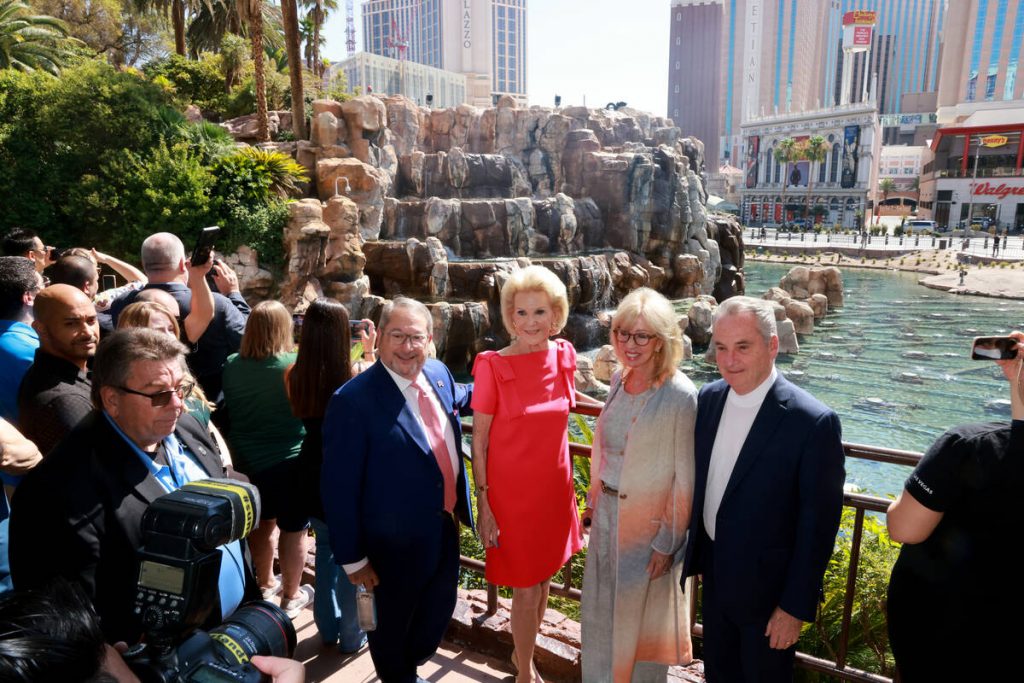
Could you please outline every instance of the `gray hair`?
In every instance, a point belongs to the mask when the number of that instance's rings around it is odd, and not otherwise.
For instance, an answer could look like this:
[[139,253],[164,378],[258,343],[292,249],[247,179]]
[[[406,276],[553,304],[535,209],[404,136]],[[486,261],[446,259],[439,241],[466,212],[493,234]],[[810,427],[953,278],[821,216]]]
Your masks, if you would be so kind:
[[719,320],[728,316],[739,315],[748,313],[754,316],[760,333],[766,343],[770,343],[772,336],[778,336],[773,304],[769,301],[746,296],[735,296],[726,300],[719,305],[713,314],[712,329]]
[[178,361],[183,371],[187,371],[185,361],[186,347],[177,340],[162,332],[146,328],[128,328],[114,331],[101,341],[96,352],[92,377],[92,395],[94,406],[103,409],[99,390],[104,387],[123,387],[131,374],[133,364],[142,361]]
[[428,336],[433,337],[433,318],[428,308],[421,302],[411,298],[405,297],[398,297],[385,304],[382,311],[378,328],[380,333],[384,332],[394,311],[400,309],[410,310],[416,313],[422,317],[426,324]]
[[166,232],[160,232],[149,236],[144,241],[141,248],[141,259],[143,270],[147,272],[172,270],[185,258],[185,251],[183,243],[176,235]]

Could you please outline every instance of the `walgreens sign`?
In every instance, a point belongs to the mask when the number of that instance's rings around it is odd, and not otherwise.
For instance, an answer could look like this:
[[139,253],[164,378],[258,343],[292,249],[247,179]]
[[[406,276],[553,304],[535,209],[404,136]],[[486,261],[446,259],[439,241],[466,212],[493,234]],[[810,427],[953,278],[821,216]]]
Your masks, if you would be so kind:
[[983,182],[975,187],[974,191],[974,195],[994,196],[1001,200],[1010,195],[1014,195],[1024,197],[1024,186],[1012,186],[1005,183],[1001,183],[997,185],[989,182]]

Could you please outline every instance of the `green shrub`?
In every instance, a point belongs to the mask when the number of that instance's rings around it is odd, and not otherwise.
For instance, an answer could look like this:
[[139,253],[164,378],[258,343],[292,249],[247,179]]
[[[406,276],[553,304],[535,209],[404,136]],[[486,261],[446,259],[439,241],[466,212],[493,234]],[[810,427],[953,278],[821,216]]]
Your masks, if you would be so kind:
[[[88,60],[65,70],[60,78],[6,71],[0,72],[0,197],[4,197],[4,209],[0,214],[0,232],[19,224],[41,233],[49,243],[88,245],[95,236],[90,233],[92,202],[82,205],[77,202],[87,194],[79,185],[98,178],[101,186],[107,179],[102,169],[132,153],[143,155],[156,146],[167,125],[162,114],[169,100],[160,87],[128,72],[120,72],[100,60]],[[103,236],[119,228],[121,222],[104,229]]]
[[173,54],[165,59],[151,62],[144,67],[143,71],[150,80],[165,86],[169,85],[171,90],[170,94],[176,106],[183,108],[190,104],[194,104],[208,114],[219,117],[225,112],[228,96],[225,87],[222,61],[220,55],[205,53],[197,60],[190,60],[181,55]]
[[[232,90],[226,101],[224,114],[227,119],[255,113],[256,109],[255,83],[253,77],[250,73],[237,87]],[[288,76],[268,69],[265,74],[267,106],[269,110],[290,109],[290,93]]]
[[[892,567],[899,553],[899,546],[889,538],[883,519],[869,514],[864,519],[859,565],[849,634],[847,663],[853,667],[888,676],[894,674],[894,663],[888,640],[886,609],[887,588]],[[844,508],[841,524],[834,551],[824,577],[823,587],[825,596],[815,623],[804,628],[798,647],[800,651],[834,661],[838,650],[844,596],[846,591],[847,569],[849,565],[855,514],[853,508]],[[806,681],[831,680],[821,675],[801,670],[800,679]]]
[[214,217],[210,194],[214,179],[198,155],[182,142],[171,145],[161,141],[151,152],[143,154],[128,152],[104,164],[98,174],[85,176],[73,190],[72,203],[82,211],[83,232],[87,240],[84,244],[96,244],[116,253],[133,254],[146,236],[159,230],[184,235],[193,234],[199,226],[208,225]]

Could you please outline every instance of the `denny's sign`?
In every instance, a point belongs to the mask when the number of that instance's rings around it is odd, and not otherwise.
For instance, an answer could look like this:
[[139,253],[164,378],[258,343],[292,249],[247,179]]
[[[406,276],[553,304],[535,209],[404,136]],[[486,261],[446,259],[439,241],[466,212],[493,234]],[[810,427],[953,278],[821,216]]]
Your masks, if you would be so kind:
[[1011,195],[1020,196],[1024,197],[1024,186],[1014,186],[1004,183],[996,184],[988,182],[982,182],[974,188],[974,195],[996,196],[1000,201]]
[[1008,141],[1008,137],[1001,135],[994,134],[980,138],[980,145],[991,148],[996,148],[1005,145]]

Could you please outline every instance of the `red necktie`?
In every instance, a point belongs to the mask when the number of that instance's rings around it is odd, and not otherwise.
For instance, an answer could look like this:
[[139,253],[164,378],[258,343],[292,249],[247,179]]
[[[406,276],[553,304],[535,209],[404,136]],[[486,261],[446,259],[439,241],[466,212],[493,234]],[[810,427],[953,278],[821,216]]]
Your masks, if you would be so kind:
[[445,439],[442,419],[426,392],[417,382],[414,386],[418,394],[418,402],[421,418],[425,427],[430,447],[436,459],[444,481],[444,507],[450,514],[454,509],[456,500],[455,479],[450,453]]

